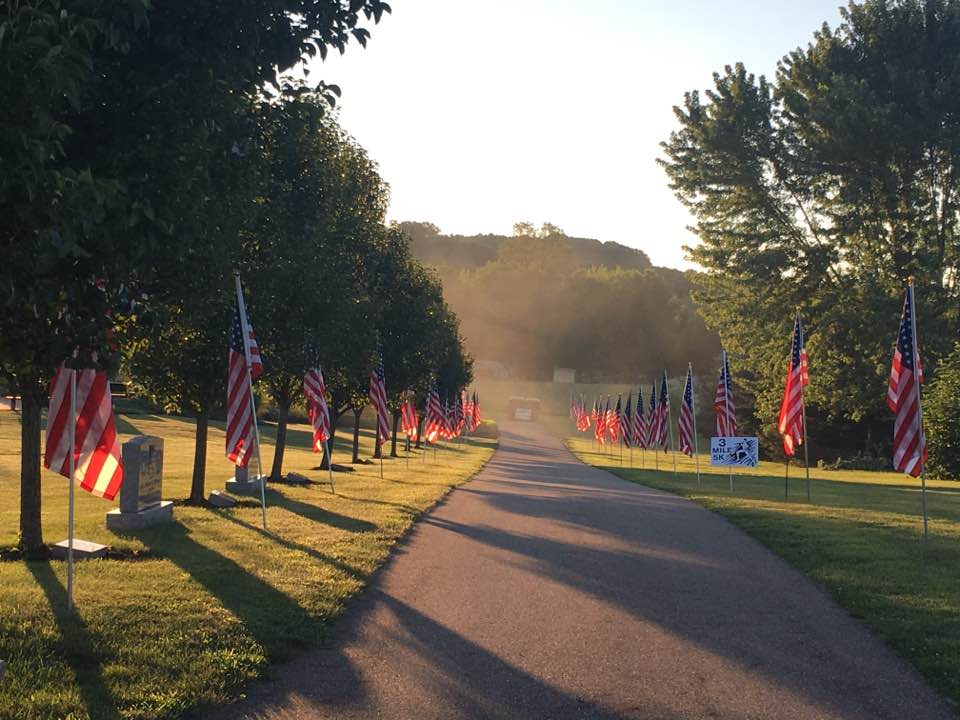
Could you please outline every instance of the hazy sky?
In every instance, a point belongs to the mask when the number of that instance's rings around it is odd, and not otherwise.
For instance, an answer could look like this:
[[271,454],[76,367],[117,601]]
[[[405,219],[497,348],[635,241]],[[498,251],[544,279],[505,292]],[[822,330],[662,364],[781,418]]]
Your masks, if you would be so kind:
[[654,159],[660,156],[659,144],[676,125],[672,110],[687,90],[709,86],[712,72],[742,60],[750,71],[771,76],[779,58],[793,48],[807,43],[824,20],[837,25],[839,0],[413,0],[392,0],[393,12],[374,28],[367,50],[353,43],[345,55],[312,65],[311,77],[341,85],[340,121],[372,155],[393,191],[389,219],[431,221],[447,233],[510,233],[514,221],[553,222],[569,234],[616,241],[646,250],[656,265],[686,267],[682,246],[696,239],[685,229],[691,218],[666,186],[666,177]]

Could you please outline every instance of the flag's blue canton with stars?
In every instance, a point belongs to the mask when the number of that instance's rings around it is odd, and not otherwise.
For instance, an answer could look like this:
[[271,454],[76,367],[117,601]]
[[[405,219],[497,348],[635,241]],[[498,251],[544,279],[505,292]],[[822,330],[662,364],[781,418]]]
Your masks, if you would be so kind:
[[801,354],[803,346],[802,337],[802,333],[799,315],[798,315],[795,321],[795,325],[792,342],[791,353],[791,370],[794,370],[801,366]]

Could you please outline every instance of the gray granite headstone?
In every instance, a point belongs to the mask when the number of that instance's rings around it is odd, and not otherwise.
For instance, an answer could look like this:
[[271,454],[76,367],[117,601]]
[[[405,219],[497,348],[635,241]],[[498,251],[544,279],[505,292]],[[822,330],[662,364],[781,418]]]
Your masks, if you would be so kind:
[[159,505],[161,500],[163,457],[163,438],[147,436],[138,436],[122,444],[122,454],[124,469],[124,477],[120,492],[119,508],[122,513],[131,513],[140,512]]
[[260,475],[251,479],[248,467],[235,466],[234,471],[234,477],[227,481],[225,487],[227,492],[240,495],[252,495],[260,493],[263,479]]
[[158,523],[172,521],[172,502],[162,500],[163,438],[148,436],[137,436],[122,444],[122,456],[124,468],[124,478],[121,486],[119,508],[107,513],[107,527],[112,530],[134,530]]

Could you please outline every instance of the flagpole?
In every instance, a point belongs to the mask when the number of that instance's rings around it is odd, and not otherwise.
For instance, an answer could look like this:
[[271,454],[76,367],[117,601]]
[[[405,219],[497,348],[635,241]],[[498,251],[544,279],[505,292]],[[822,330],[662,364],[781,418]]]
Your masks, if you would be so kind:
[[[808,436],[807,431],[807,421],[805,403],[805,395],[803,378],[801,374],[800,383],[800,397],[802,414],[804,455],[806,479],[806,486],[807,502],[811,504],[811,486],[809,468]],[[800,333],[800,345],[801,353],[805,353],[805,342],[802,323],[800,321],[800,309],[798,306],[797,311],[797,320]],[[803,359],[801,355],[801,367],[803,363]]]
[[[265,500],[265,479],[262,472],[261,445],[261,439],[257,417],[254,396],[253,383],[250,365],[249,330],[245,305],[243,299],[239,271],[234,271],[235,281],[244,349],[244,359],[248,384],[252,418],[255,434],[255,452],[257,463],[260,488],[263,529],[267,531],[267,520]],[[328,456],[328,465],[330,461]]]
[[70,438],[69,455],[68,528],[67,567],[67,611],[73,611],[74,530],[75,491],[76,439],[77,412],[76,407],[76,370],[70,368]]
[[375,450],[379,456],[380,464],[380,477],[382,481],[384,475],[383,470],[383,445],[381,440],[379,431],[381,416],[379,410],[377,412],[377,425],[375,431],[376,435]]
[[785,500],[788,500],[789,484],[789,456],[785,454]]
[[328,463],[328,468],[329,482],[331,489],[332,494],[335,494],[335,490],[333,477],[332,472],[332,460],[329,443],[329,441],[326,437],[324,440],[324,449],[327,457]]
[[[923,463],[923,453],[925,445],[921,399],[920,377],[921,369],[918,350],[914,284],[914,277],[910,275],[908,290],[910,297],[913,363],[914,367],[913,376],[917,401],[917,413],[919,426],[920,440],[919,451],[921,455],[919,462]],[[923,520],[923,538],[925,544],[928,539],[928,522],[925,475],[925,467],[921,465],[920,477]]]
[[671,404],[669,400],[669,381],[665,370],[664,377],[666,382],[667,392],[668,427],[673,465],[673,471],[675,476],[677,475],[676,456],[676,448],[672,431],[672,411]]
[[[731,381],[730,382],[727,354],[725,348],[722,352],[723,368],[722,372],[724,385],[725,412],[726,416],[727,430],[729,430],[730,407],[729,402],[730,389]],[[732,493],[734,490],[732,464],[729,468],[729,488]]]
[[691,405],[693,428],[694,452],[697,481],[701,485],[701,480],[699,464],[698,442],[696,420],[696,409],[694,383],[694,378],[692,370],[692,363],[688,363],[688,368],[690,375]]

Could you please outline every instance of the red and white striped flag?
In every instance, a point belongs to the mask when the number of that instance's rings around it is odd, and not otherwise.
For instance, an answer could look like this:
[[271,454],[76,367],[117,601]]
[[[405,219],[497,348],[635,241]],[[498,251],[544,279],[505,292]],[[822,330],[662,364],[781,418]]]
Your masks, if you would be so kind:
[[424,434],[427,441],[434,444],[442,435],[444,422],[443,415],[443,409],[439,399],[439,393],[436,383],[434,383],[428,396],[426,407],[426,414],[424,428]]
[[657,446],[662,448],[665,453],[669,448],[668,437],[670,430],[669,426],[670,410],[669,394],[668,389],[668,380],[666,370],[664,370],[662,377],[659,401],[657,407],[657,419],[656,423],[657,433]]
[[660,433],[658,425],[660,414],[657,403],[657,393],[656,382],[654,381],[651,388],[648,409],[648,415],[646,423],[646,440],[645,447],[654,450],[656,449]]
[[610,412],[609,401],[609,396],[606,405],[606,409],[602,409],[598,404],[597,420],[595,426],[595,438],[601,445],[606,443],[608,417]]
[[635,446],[642,449],[647,447],[647,433],[648,435],[647,424],[644,414],[644,404],[642,391],[642,387],[638,387],[638,393],[636,410],[633,420],[633,441]]
[[608,434],[612,445],[616,444],[620,441],[623,430],[623,422],[622,395],[620,395],[614,410],[610,413],[610,420],[608,428]]
[[401,427],[403,432],[408,436],[411,441],[415,441],[418,439],[419,425],[419,421],[414,402],[414,392],[409,390],[401,406]]
[[256,340],[244,303],[238,278],[237,283],[237,295],[229,348],[227,403],[226,455],[238,467],[247,467],[254,450],[255,436],[251,382],[261,376],[264,370]]
[[922,420],[920,389],[922,381],[922,369],[917,344],[914,290],[912,280],[906,292],[902,319],[892,363],[886,403],[895,414],[893,453],[893,463],[896,470],[915,477],[920,476],[927,457],[927,446]]
[[453,411],[449,402],[449,395],[447,394],[444,401],[443,408],[443,421],[441,437],[446,440],[451,440],[455,437],[453,417]]
[[732,388],[732,382],[730,374],[728,357],[726,351],[722,351],[722,366],[715,397],[716,425],[717,436],[724,437],[737,436],[737,426],[735,414],[735,406]]
[[385,387],[385,378],[382,353],[380,353],[377,365],[371,373],[369,389],[369,398],[377,413],[377,439],[382,443],[387,441],[390,437],[388,419],[388,414]]
[[678,425],[679,433],[678,438],[680,451],[689,456],[694,454],[694,415],[693,382],[692,368],[688,367],[688,372],[682,398],[678,419]]
[[304,393],[307,400],[307,413],[313,427],[313,453],[321,452],[323,445],[330,437],[330,422],[329,411],[325,395],[325,385],[321,369],[319,367],[307,371],[304,377]]
[[[116,431],[109,383],[106,373],[90,369],[74,370],[60,366],[51,382],[49,409],[47,421],[44,466],[66,477],[70,478],[70,446],[73,439],[74,451],[74,480],[85,491],[108,500],[115,498],[122,484],[123,472],[120,443]],[[75,376],[76,393],[74,403],[75,417],[71,417],[71,379]]]
[[481,410],[477,392],[474,391],[472,399],[472,414],[473,430],[480,426],[481,420]]
[[804,435],[803,420],[804,398],[803,388],[809,384],[809,378],[803,332],[799,312],[795,320],[790,359],[787,368],[784,394],[778,419],[778,431],[782,437],[785,456],[792,457],[795,453],[795,448],[802,444]]

